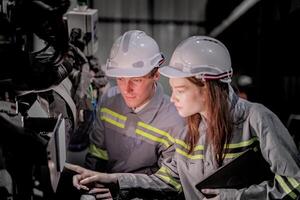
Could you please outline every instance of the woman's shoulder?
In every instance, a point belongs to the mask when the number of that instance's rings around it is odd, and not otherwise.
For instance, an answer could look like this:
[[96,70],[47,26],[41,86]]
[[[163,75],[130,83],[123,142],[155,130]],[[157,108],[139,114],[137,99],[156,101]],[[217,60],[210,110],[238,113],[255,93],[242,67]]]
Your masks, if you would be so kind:
[[270,115],[274,115],[274,113],[268,108],[264,105],[260,103],[256,102],[253,102],[243,99],[240,98],[236,106],[236,110],[240,112],[245,112],[250,116],[255,115],[253,116]]
[[258,116],[262,116],[260,117],[271,115],[273,115],[271,116],[275,115],[271,110],[264,105],[260,103],[258,103],[252,102],[249,107],[249,115]]

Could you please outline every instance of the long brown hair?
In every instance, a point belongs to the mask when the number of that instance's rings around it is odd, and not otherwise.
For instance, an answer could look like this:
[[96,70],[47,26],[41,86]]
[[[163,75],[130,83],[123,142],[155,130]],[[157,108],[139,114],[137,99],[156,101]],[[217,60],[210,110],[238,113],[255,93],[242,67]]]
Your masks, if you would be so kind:
[[[206,142],[208,145],[212,145],[216,160],[218,165],[221,166],[224,159],[224,145],[229,142],[232,136],[233,124],[232,118],[230,112],[230,106],[228,102],[229,89],[227,83],[223,83],[217,80],[207,80],[205,83],[207,86],[207,95],[206,97],[208,109],[207,110],[207,126],[206,135],[207,133]],[[188,129],[188,134],[186,138],[186,142],[190,145],[189,153],[191,153],[198,141],[201,134],[199,129],[199,125],[202,119],[199,113],[198,113],[191,116],[187,117]],[[204,82],[199,79],[192,77],[187,79],[199,87],[204,87],[204,83]]]

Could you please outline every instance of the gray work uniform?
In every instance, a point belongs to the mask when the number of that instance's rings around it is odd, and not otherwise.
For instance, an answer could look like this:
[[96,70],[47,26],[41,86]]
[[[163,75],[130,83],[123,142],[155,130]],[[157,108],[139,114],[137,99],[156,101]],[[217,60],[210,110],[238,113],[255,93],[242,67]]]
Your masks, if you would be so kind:
[[[261,182],[260,184],[241,189],[220,189],[220,199],[259,199],[263,200],[270,199],[297,199],[300,195],[300,168],[299,153],[290,134],[275,114],[262,105],[244,100],[239,98],[233,93],[231,88],[231,98],[232,112],[234,119],[234,128],[233,136],[230,143],[226,148],[225,158],[223,165],[227,163],[238,156],[247,149],[252,148],[257,144],[256,148],[260,150],[264,158],[269,163],[271,171],[275,174],[274,180]],[[167,193],[178,192],[184,191],[185,198],[189,200],[203,199],[204,197],[194,186],[205,177],[217,169],[210,146],[205,145],[206,129],[206,125],[203,120],[199,127],[201,133],[199,141],[192,153],[188,155],[187,145],[184,141],[185,135],[184,131],[181,136],[175,139],[176,145],[176,152],[173,158],[167,158],[163,164],[162,168],[155,174],[151,176],[127,174],[119,175],[118,180],[120,188],[120,193],[128,194],[137,190],[151,190],[163,196]]]
[[[134,113],[125,103],[123,98],[116,87],[110,88],[104,95],[100,104],[93,130],[90,136],[90,140],[91,144],[87,158],[87,166],[95,170],[113,172],[126,172],[152,174],[158,170],[161,165],[161,161],[174,154],[174,142],[170,139],[183,130],[185,125],[184,119],[179,116],[174,105],[170,101],[168,96],[164,95],[161,84],[157,84],[154,95],[145,107],[141,111]],[[97,166],[93,166],[93,161],[88,161],[96,157],[100,164]],[[106,165],[106,169],[102,168]]]

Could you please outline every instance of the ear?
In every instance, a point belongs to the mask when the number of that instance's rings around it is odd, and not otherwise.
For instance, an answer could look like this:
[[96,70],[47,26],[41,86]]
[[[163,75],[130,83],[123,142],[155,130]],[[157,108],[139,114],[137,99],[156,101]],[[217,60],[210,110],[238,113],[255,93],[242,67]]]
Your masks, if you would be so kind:
[[160,73],[157,71],[153,76],[153,80],[158,81],[160,77]]

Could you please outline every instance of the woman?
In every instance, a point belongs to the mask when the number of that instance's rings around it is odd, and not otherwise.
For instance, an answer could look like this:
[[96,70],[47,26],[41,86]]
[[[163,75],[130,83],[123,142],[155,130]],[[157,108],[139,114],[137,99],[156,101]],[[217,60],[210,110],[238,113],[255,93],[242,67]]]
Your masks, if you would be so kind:
[[[291,137],[286,129],[275,114],[262,105],[238,98],[229,84],[231,80],[232,72],[230,56],[225,46],[219,41],[210,37],[198,36],[193,36],[181,42],[174,52],[169,65],[161,68],[160,73],[170,78],[170,84],[173,90],[171,100],[175,105],[180,115],[187,118],[188,126],[186,130],[173,139],[176,146],[176,152],[172,159],[165,160],[160,170],[152,176],[127,174],[106,174],[89,171],[79,167],[68,166],[81,174],[74,176],[74,185],[78,188],[85,187],[85,185],[92,182],[109,183],[116,183],[119,194],[142,196],[145,193],[161,197],[171,194],[175,191],[179,192],[183,191],[186,199],[208,199],[204,196],[215,195],[211,199],[281,199],[285,198],[295,199],[299,197],[300,191],[300,164],[298,151]],[[274,178],[262,181],[258,184],[239,189],[209,189],[198,191],[195,186],[198,182],[248,149],[255,149],[260,151],[263,157],[270,166],[270,170],[274,173]],[[89,192],[93,193],[97,189],[93,189]]]

